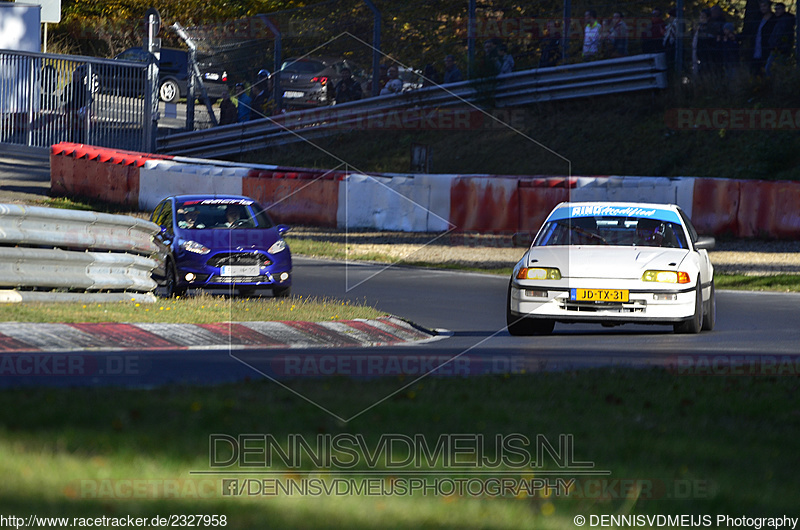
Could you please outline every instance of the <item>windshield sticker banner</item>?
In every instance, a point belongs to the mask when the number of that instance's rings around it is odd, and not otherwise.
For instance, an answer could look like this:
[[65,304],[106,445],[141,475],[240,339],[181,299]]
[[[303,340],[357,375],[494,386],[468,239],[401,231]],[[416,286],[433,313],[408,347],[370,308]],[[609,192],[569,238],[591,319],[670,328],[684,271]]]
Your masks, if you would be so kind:
[[625,217],[648,218],[679,223],[680,219],[676,212],[667,209],[655,208],[645,208],[634,206],[625,206],[599,205],[596,204],[592,205],[569,206],[557,209],[550,217],[550,221],[573,218],[586,217]]

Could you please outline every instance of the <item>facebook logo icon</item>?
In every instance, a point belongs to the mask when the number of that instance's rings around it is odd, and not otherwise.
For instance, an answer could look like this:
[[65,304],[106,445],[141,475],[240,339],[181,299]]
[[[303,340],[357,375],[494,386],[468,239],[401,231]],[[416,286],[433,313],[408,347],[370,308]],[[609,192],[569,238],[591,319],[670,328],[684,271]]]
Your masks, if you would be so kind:
[[233,496],[238,495],[238,479],[224,479],[222,482],[222,496]]

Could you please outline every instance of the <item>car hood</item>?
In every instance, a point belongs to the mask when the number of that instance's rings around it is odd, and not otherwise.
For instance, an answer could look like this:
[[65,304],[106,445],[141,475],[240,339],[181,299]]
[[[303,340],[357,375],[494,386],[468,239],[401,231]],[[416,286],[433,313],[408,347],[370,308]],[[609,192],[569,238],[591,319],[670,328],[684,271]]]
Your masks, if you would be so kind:
[[620,278],[639,279],[646,270],[654,269],[663,270],[676,270],[688,253],[686,249],[671,249],[644,247],[580,246],[555,246],[551,247],[532,247],[524,260],[527,267],[558,267],[564,278]]
[[238,229],[218,229],[180,230],[177,237],[183,240],[193,240],[207,247],[215,252],[226,251],[262,250],[266,252],[280,237],[274,228],[266,229]]

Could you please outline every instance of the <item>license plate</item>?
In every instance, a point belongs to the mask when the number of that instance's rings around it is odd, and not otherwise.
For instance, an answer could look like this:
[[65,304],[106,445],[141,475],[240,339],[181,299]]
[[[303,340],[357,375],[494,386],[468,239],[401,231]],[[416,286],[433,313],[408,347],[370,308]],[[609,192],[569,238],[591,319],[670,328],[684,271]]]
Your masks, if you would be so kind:
[[304,96],[304,92],[298,91],[285,91],[283,95],[283,97],[288,98],[301,98]]
[[260,269],[258,265],[246,266],[221,266],[220,276],[230,277],[251,276],[256,276],[260,275]]
[[570,299],[574,301],[618,302],[629,302],[629,290],[603,289],[571,289]]

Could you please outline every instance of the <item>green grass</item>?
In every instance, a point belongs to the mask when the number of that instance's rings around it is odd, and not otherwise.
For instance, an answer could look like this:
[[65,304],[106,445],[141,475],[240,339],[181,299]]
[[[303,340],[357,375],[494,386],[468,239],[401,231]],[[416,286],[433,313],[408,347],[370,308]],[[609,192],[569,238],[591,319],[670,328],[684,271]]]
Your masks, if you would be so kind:
[[754,276],[734,274],[727,274],[723,275],[715,274],[715,284],[718,289],[746,290],[751,291],[769,291],[800,292],[800,275],[791,275],[787,274],[764,276]]
[[0,304],[0,321],[42,322],[132,322],[193,323],[200,324],[233,321],[312,321],[347,320],[357,318],[374,318],[384,314],[364,304],[325,298],[306,298],[299,296],[284,298],[242,298],[219,295],[201,294],[182,298],[157,300],[155,304],[127,302],[93,303],[26,303]]
[[[752,516],[793,513],[800,490],[800,458],[790,442],[800,437],[800,420],[797,413],[798,385],[797,377],[727,377],[681,376],[661,370],[601,369],[584,371],[422,380],[345,424],[275,384],[261,380],[207,388],[176,386],[146,390],[94,388],[0,390],[0,473],[0,509],[5,513],[71,516],[185,514],[226,514],[230,528],[293,528],[573,528],[572,517],[578,514],[732,514]],[[494,437],[499,434],[543,435],[553,441],[561,434],[574,435],[576,460],[593,462],[598,470],[611,470],[611,479],[636,479],[656,483],[652,497],[632,498],[528,497],[415,496],[273,497],[237,498],[221,497],[221,478],[190,475],[191,471],[208,470],[209,434],[270,434],[280,441],[295,433],[313,441],[317,435],[362,434],[372,451],[381,434],[423,435],[429,445],[448,432],[485,434],[486,456],[495,457]],[[330,379],[289,381],[291,388],[343,415],[357,412],[408,382],[393,378],[363,381]],[[179,485],[173,494],[147,490],[137,497],[126,484],[146,483]],[[301,476],[278,464],[268,469],[286,472],[283,479]],[[92,498],[92,491],[106,492],[106,498]],[[528,478],[537,475],[534,470],[521,473]]]

